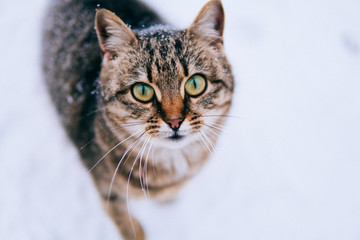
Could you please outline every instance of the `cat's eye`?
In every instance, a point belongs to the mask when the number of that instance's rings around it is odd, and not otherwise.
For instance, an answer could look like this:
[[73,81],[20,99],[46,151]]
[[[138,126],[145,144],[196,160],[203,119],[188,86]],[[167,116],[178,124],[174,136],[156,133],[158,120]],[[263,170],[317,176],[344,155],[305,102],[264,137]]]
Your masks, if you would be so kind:
[[198,74],[196,74],[189,78],[185,84],[185,92],[191,97],[197,97],[204,93],[207,87],[207,83],[205,78],[202,76]]
[[154,97],[154,89],[150,86],[148,84],[142,83],[136,83],[132,88],[132,94],[134,98],[138,101],[143,103],[147,103],[151,101]]

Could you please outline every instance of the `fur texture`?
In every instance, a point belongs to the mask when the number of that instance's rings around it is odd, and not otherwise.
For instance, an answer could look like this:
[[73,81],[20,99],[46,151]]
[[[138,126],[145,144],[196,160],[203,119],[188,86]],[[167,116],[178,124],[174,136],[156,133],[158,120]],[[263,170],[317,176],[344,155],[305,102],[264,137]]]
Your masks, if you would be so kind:
[[[213,0],[204,6],[197,17],[187,30],[180,30],[164,25],[162,21],[156,14],[143,4],[133,0],[111,1],[101,1],[101,6],[116,13],[103,9],[98,9],[95,16],[96,1],[65,0],[55,2],[50,8],[46,21],[43,42],[43,63],[44,75],[51,94],[66,130],[74,143],[80,150],[81,157],[91,173],[110,215],[113,219],[124,239],[146,239],[138,220],[128,216],[126,204],[128,196],[135,197],[147,196],[158,201],[169,201],[175,196],[180,187],[198,171],[208,158],[231,104],[233,88],[233,78],[230,67],[223,50],[224,12],[220,1]],[[191,80],[195,75],[206,81],[206,86],[200,96],[191,96],[185,89],[186,82]],[[152,101],[142,102],[134,96],[134,87],[140,83],[153,89]],[[133,26],[132,31],[124,22]]]

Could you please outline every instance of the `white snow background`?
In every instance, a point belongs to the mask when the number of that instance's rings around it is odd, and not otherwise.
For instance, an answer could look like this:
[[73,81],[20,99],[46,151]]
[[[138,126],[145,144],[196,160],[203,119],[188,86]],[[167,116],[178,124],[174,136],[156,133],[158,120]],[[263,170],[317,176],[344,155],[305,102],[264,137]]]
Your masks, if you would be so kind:
[[[218,144],[216,153],[201,173],[182,190],[177,201],[164,205],[143,201],[131,203],[131,210],[142,222],[149,240],[243,240],[360,240],[360,2],[356,0],[271,0],[223,0],[226,15],[225,46],[236,77],[235,98],[231,114],[241,118],[230,118]],[[119,240],[115,227],[103,210],[98,195],[88,174],[81,164],[77,151],[67,138],[60,124],[41,77],[40,62],[41,22],[47,0],[24,0],[10,1],[0,0],[0,9],[0,240]],[[188,27],[206,0],[147,0],[150,4],[175,26]]]

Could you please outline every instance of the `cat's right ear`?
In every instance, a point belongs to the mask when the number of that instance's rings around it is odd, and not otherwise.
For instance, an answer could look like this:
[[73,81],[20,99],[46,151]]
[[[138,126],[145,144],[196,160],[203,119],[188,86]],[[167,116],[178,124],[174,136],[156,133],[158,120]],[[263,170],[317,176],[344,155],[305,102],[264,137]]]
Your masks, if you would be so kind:
[[101,50],[101,55],[109,58],[112,59],[116,57],[118,53],[124,52],[123,50],[128,47],[132,45],[137,45],[137,40],[135,35],[126,25],[123,21],[112,12],[105,9],[98,9],[96,12],[95,22],[95,26],[99,43]]
[[224,28],[224,10],[222,5],[221,0],[210,0],[200,11],[198,15],[190,27],[188,28],[187,33],[191,36],[195,36],[199,38],[203,39],[207,41],[210,41],[216,44],[223,44],[223,39],[222,39]]

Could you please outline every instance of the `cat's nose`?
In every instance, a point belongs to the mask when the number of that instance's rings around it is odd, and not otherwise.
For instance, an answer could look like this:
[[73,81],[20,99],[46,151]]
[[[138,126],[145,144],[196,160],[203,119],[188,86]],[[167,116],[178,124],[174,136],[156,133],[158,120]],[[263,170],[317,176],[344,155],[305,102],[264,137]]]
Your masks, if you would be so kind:
[[175,131],[179,129],[184,119],[182,118],[174,118],[170,119],[167,119],[166,121],[169,126],[174,130],[175,130]]

